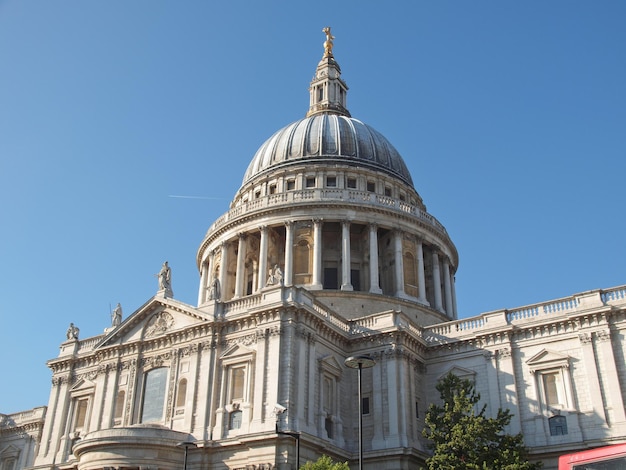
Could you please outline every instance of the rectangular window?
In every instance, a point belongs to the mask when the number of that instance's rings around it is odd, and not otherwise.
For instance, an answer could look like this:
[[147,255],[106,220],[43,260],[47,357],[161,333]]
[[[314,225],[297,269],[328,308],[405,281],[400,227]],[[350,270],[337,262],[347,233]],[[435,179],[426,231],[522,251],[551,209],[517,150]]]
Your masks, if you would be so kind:
[[368,181],[367,184],[367,191],[370,192],[375,192],[376,190],[376,186],[375,182],[371,181]]
[[392,195],[392,191],[390,187],[385,187],[385,188],[384,192],[385,196],[391,197]]
[[231,377],[230,398],[231,403],[235,401],[243,401],[244,397],[245,377],[245,367],[237,367],[232,369],[231,373]]
[[76,417],[74,430],[82,430],[85,426],[86,419],[88,407],[88,399],[81,399],[76,402]]
[[550,418],[549,419],[550,436],[563,435],[568,435],[567,422],[566,417],[558,415]]
[[357,185],[357,183],[356,178],[347,178],[346,183],[346,187],[352,189],[356,189]]
[[369,397],[363,397],[362,400],[362,414],[365,415],[369,415],[370,413],[370,401]]
[[337,185],[336,177],[334,176],[328,176],[326,179],[326,186],[329,187],[336,187]]
[[542,374],[543,383],[546,403],[547,406],[563,405],[565,404],[562,395],[562,385],[561,374],[558,372],[551,372]]
[[313,188],[316,186],[315,177],[307,177],[306,180],[306,188]]
[[259,191],[255,192],[255,196],[254,194],[255,199],[259,199],[261,197],[261,193],[262,192]]
[[295,190],[295,180],[291,179],[293,180],[287,180],[286,185],[286,189],[289,190]]
[[163,420],[163,415],[166,392],[167,376],[168,370],[165,368],[158,368],[150,371],[146,374],[144,385],[143,404],[141,418],[141,423],[159,422]]
[[275,194],[276,192],[276,184],[273,184],[269,186],[269,194]]
[[418,419],[419,419],[419,403],[417,400],[415,403],[415,418]]

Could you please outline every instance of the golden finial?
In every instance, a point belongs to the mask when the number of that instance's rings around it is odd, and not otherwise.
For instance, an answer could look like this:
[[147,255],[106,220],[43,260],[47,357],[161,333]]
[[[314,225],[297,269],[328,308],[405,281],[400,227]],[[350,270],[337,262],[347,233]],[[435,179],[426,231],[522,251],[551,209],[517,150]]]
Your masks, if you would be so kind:
[[332,53],[334,36],[332,36],[331,31],[331,27],[326,27],[322,30],[326,35],[326,40],[324,43],[324,58],[329,57],[333,57]]

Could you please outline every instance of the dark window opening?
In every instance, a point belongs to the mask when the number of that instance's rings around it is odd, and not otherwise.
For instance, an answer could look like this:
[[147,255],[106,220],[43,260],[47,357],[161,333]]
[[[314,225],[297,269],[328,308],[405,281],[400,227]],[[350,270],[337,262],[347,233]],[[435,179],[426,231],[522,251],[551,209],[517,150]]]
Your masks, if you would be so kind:
[[335,267],[331,268],[324,268],[324,274],[323,289],[338,289],[338,269]]
[[550,436],[564,435],[568,435],[567,422],[566,417],[558,415],[550,418],[549,419]]

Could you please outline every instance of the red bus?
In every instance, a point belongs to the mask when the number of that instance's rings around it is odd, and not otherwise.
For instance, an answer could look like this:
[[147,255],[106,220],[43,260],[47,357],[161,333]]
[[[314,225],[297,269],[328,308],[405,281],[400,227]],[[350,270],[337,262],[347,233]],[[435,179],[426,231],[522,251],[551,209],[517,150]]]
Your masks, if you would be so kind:
[[626,444],[616,444],[582,451],[560,456],[558,463],[558,470],[621,470],[626,469]]

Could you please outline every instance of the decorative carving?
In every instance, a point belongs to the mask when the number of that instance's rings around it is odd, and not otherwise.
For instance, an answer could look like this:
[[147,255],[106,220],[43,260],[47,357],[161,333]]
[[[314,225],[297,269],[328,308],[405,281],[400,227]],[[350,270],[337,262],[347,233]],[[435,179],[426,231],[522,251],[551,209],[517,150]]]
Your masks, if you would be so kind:
[[580,333],[579,335],[579,339],[582,344],[590,344],[592,340],[591,335],[588,333]]
[[66,334],[67,340],[74,340],[74,341],[78,340],[79,334],[79,328],[77,327],[72,323],[70,323],[70,325],[67,330]]
[[601,330],[596,332],[596,336],[597,340],[602,342],[609,341],[610,341],[610,331],[606,330]]
[[151,319],[146,327],[145,336],[146,338],[150,338],[156,336],[161,335],[171,329],[174,324],[174,320],[171,314],[164,311],[157,314]]

